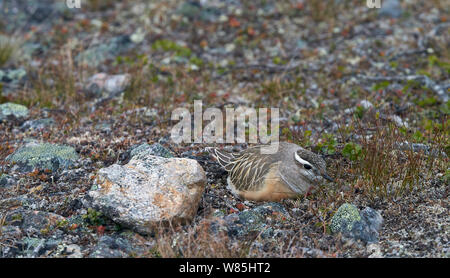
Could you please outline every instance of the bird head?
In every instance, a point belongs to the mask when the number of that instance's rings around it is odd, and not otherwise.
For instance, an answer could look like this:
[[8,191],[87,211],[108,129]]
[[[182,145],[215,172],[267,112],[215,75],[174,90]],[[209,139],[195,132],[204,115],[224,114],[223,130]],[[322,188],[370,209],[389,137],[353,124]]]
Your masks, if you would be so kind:
[[307,181],[313,185],[316,185],[323,182],[325,179],[329,181],[334,181],[327,173],[326,168],[326,164],[323,158],[319,155],[304,149],[301,149],[294,152],[294,159],[297,167],[301,174],[305,179]]

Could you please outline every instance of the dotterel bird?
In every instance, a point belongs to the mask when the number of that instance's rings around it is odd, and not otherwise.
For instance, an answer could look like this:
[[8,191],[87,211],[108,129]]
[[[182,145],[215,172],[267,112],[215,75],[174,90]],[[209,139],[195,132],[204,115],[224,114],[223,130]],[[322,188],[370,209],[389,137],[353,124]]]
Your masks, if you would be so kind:
[[322,183],[324,178],[331,181],[333,180],[327,175],[325,162],[321,156],[305,149],[295,144],[280,141],[277,153],[271,154],[261,154],[260,146],[251,147],[238,153],[230,152],[214,148],[210,150],[217,160],[220,165],[229,173],[227,180],[228,186],[233,193],[245,199],[256,201],[278,201],[282,199],[295,197],[309,192]]

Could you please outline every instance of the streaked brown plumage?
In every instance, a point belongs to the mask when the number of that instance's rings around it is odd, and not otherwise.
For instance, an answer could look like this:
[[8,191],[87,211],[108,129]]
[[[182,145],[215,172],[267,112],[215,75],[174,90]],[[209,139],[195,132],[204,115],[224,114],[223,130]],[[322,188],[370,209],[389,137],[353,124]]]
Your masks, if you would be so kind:
[[257,201],[276,201],[287,198],[291,198],[308,192],[323,181],[323,178],[330,179],[326,173],[326,165],[321,156],[311,152],[295,144],[280,141],[277,153],[271,154],[261,154],[261,146],[251,147],[238,153],[234,153],[216,149],[212,149],[212,153],[216,158],[219,163],[229,174],[227,181],[229,187],[233,193],[245,199]]

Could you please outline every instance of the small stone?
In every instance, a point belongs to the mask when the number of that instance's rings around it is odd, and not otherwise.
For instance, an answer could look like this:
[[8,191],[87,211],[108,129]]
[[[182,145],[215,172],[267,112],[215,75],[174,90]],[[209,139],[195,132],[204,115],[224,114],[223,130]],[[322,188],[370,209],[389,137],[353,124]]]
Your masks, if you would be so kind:
[[43,118],[45,119],[29,120],[27,121],[22,124],[21,129],[24,130],[28,130],[32,129],[33,130],[43,130],[49,127],[55,123],[55,121],[51,118]]
[[98,73],[91,77],[90,77],[85,88],[85,92],[87,96],[92,97],[100,98],[111,97],[119,94],[125,90],[128,85],[131,77],[127,74],[113,75],[108,75],[105,73]]
[[358,239],[366,243],[373,243],[378,242],[378,230],[380,229],[383,220],[381,215],[377,211],[370,208],[366,208],[361,212],[353,204],[344,203],[332,217],[330,228],[333,233],[341,233],[345,237],[353,239]]
[[45,239],[43,239],[32,237],[26,237],[22,240],[24,256],[29,257],[33,257],[31,258],[37,257],[44,252],[43,251],[43,250],[45,246]]
[[10,176],[9,176],[5,174],[0,174],[0,188],[5,188],[13,184],[12,183]]
[[13,153],[5,158],[6,161],[16,163],[20,172],[29,172],[35,169],[44,170],[48,169],[54,171],[67,168],[71,166],[80,158],[73,147],[47,143],[43,143],[31,142],[18,149]]
[[404,127],[408,128],[408,124],[407,122],[402,120],[398,115],[390,115],[388,118],[392,121],[399,127]]
[[137,146],[130,151],[130,156],[133,157],[139,154],[144,156],[149,155],[153,155],[162,157],[166,158],[170,158],[174,157],[174,154],[169,150],[162,146],[161,144],[157,143],[150,145],[146,143]]
[[190,222],[196,214],[202,194],[206,184],[206,174],[196,160],[181,158],[167,158],[150,155],[146,153],[138,153],[124,166],[116,164],[99,170],[95,185],[89,193],[86,200],[87,206],[91,206],[116,222],[143,234],[151,234],[156,226],[172,223],[177,224]]
[[141,43],[145,38],[145,32],[140,28],[138,28],[136,32],[135,32],[130,36],[130,40],[134,43]]
[[18,69],[14,69],[6,70],[4,71],[0,70],[0,80],[1,82],[12,83],[18,83],[26,77],[26,72],[24,69],[20,68]]
[[21,228],[24,232],[41,234],[45,234],[49,232],[59,224],[65,222],[65,217],[60,215],[48,212],[40,211],[26,210],[20,207],[19,209],[11,211],[6,214],[6,222],[10,225],[17,226]]
[[68,258],[83,258],[83,256],[81,252],[81,247],[79,245],[73,244],[69,244],[71,245],[67,245],[65,249],[65,252],[69,254],[67,257]]
[[371,102],[366,100],[363,100],[358,104],[362,107],[367,110],[374,107],[374,106]]
[[399,18],[403,13],[403,11],[399,0],[385,0],[381,2],[381,7],[378,11],[379,16],[384,16],[394,18]]
[[403,151],[409,151],[418,152],[422,152],[427,155],[433,156],[437,156],[441,155],[444,157],[448,156],[445,152],[440,150],[436,148],[433,148],[428,145],[420,143],[411,143],[407,141],[404,142],[396,143],[396,147]]
[[235,214],[227,215],[224,219],[227,226],[228,236],[240,238],[252,234],[259,235],[265,239],[274,235],[274,229],[271,227],[270,222],[290,218],[290,216],[284,207],[278,203],[270,202],[251,209],[245,210]]
[[374,230],[378,230],[381,228],[383,221],[383,219],[380,213],[379,213],[375,210],[369,207],[367,207],[362,211],[361,210],[360,214],[365,221],[369,226],[370,228]]
[[231,43],[227,44],[225,46],[225,51],[228,53],[233,52],[235,49],[235,44]]
[[383,257],[379,244],[373,243],[369,244],[368,244],[366,248],[368,254],[369,253],[370,253],[369,258],[381,258]]
[[95,67],[99,65],[105,61],[109,59],[115,59],[119,55],[131,49],[135,45],[131,40],[129,35],[122,35],[113,38],[107,42],[95,45],[87,49],[80,53],[76,56],[75,60],[84,64],[88,64]]
[[95,129],[100,130],[102,132],[106,133],[110,133],[112,130],[112,124],[108,122],[104,121],[102,122],[101,122],[95,125]]
[[331,225],[330,227],[332,232],[339,232],[349,233],[352,229],[354,224],[362,220],[360,216],[359,211],[354,205],[345,203],[339,207],[338,211],[336,212],[332,218]]
[[128,257],[128,253],[132,251],[132,247],[129,241],[120,237],[114,237],[105,235],[100,238],[97,245],[95,246],[93,251],[89,255],[90,258],[115,258]]
[[296,48],[301,50],[302,49],[306,49],[308,48],[308,44],[305,40],[301,39],[299,39],[298,41],[297,39]]
[[11,117],[17,119],[22,119],[28,117],[29,113],[29,112],[28,108],[22,105],[8,102],[9,103],[0,104],[0,122],[4,121]]

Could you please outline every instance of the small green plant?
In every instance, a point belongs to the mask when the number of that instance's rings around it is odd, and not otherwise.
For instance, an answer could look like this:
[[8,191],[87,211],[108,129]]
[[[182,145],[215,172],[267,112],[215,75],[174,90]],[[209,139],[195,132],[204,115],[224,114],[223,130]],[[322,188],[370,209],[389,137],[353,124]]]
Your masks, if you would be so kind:
[[87,214],[83,215],[82,218],[87,222],[92,225],[98,226],[103,225],[105,221],[104,220],[102,216],[102,213],[95,210],[91,208],[88,208]]
[[272,61],[274,64],[278,65],[282,65],[287,63],[288,62],[284,60],[280,57],[277,56],[273,58]]
[[350,160],[352,161],[356,161],[360,159],[361,159],[363,154],[361,145],[352,142],[348,142],[344,147],[342,151],[342,154]]
[[422,99],[416,101],[416,104],[420,106],[421,107],[433,106],[434,105],[438,102],[436,98],[437,97],[431,96],[433,97],[426,97]]
[[337,142],[335,137],[331,134],[324,134],[318,145],[319,149],[323,152],[330,155],[335,153],[336,152],[336,148]]
[[52,229],[50,225],[47,225],[47,226],[41,229],[40,232],[41,234],[45,236],[46,235],[50,234],[50,233]]
[[396,61],[392,61],[391,63],[390,61],[390,66],[395,69],[396,68],[398,67],[398,62]]
[[12,218],[13,221],[22,221],[23,217],[22,214],[18,213],[19,214],[15,214]]
[[185,57],[187,58],[191,56],[192,52],[191,51],[188,47],[181,46],[174,42],[170,40],[164,39],[160,40],[156,40],[152,45],[152,49],[155,50],[171,51],[175,52],[176,56]]
[[303,134],[303,139],[301,141],[301,145],[304,146],[310,146],[311,144],[311,139],[312,131],[310,130],[305,130]]
[[414,142],[415,140],[418,143],[424,142],[425,140],[424,136],[423,135],[420,131],[417,130],[413,135]]
[[356,118],[361,119],[363,118],[365,112],[365,108],[363,106],[359,105],[357,106],[356,106],[355,110],[354,115]]
[[59,228],[64,228],[68,226],[69,222],[65,219],[60,221],[59,220],[56,224],[56,227]]
[[443,178],[441,178],[444,183],[448,184],[450,181],[450,169],[447,169],[445,173],[442,177]]
[[375,91],[384,90],[390,85],[390,82],[388,81],[383,81],[378,83],[374,85],[373,85],[372,89]]
[[199,67],[201,67],[203,64],[203,60],[199,58],[196,56],[191,56],[190,61],[190,63],[195,65]]
[[428,58],[428,64],[429,68],[436,66],[443,69],[444,70],[448,73],[450,73],[450,63],[441,60],[435,55],[430,55]]
[[282,135],[287,136],[285,137],[289,140],[292,140],[292,133],[290,129],[286,127],[282,129]]

